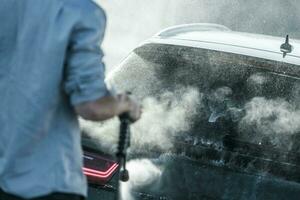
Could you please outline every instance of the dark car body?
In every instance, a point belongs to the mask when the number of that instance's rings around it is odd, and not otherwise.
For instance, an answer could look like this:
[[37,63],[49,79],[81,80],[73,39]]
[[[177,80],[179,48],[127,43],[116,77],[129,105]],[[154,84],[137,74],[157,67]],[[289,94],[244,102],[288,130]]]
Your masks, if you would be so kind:
[[143,99],[149,97],[160,99],[163,92],[167,91],[175,93],[178,88],[193,88],[201,94],[201,99],[195,109],[198,114],[190,120],[191,128],[182,134],[176,135],[171,139],[174,145],[167,154],[159,149],[146,150],[131,155],[132,158],[145,157],[152,159],[157,166],[164,166],[161,178],[154,184],[135,188],[136,199],[194,199],[300,199],[300,66],[300,42],[296,40],[291,40],[292,52],[284,55],[280,48],[286,39],[260,35],[234,32],[222,26],[206,24],[191,24],[167,29],[135,49],[108,78],[108,82],[121,91],[130,91],[138,98]]
[[89,186],[88,193],[88,200],[97,200],[99,199],[116,200],[117,196],[118,180],[119,182],[118,173],[118,169],[119,165],[111,155],[108,155],[102,152],[100,147],[91,139],[85,136],[82,139],[82,144],[84,152],[84,166],[83,171],[87,178]]

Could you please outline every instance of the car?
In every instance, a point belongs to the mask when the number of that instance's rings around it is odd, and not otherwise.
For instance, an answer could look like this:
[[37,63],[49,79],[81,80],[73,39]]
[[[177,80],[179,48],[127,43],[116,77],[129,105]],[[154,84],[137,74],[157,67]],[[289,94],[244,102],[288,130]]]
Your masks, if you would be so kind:
[[[300,41],[288,37],[277,37],[255,34],[236,32],[224,26],[215,24],[187,24],[169,28],[162,31],[139,46],[110,74],[107,80],[108,84],[114,86],[117,91],[130,91],[134,97],[146,101],[144,121],[136,130],[132,137],[132,147],[129,159],[147,158],[162,171],[158,179],[132,187],[131,191],[136,199],[170,199],[174,200],[219,199],[299,199],[300,191]],[[140,133],[143,137],[135,139]]]

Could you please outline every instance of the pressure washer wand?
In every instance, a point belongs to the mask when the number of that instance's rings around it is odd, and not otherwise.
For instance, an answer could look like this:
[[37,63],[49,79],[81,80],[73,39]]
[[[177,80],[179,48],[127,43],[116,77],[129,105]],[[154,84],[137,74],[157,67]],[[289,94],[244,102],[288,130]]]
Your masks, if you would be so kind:
[[119,179],[123,182],[127,182],[129,179],[129,173],[127,169],[126,168],[126,164],[127,150],[130,146],[130,126],[131,122],[132,122],[128,113],[125,113],[120,116],[119,115],[120,121],[120,129],[119,142],[117,151],[116,155],[119,165]]

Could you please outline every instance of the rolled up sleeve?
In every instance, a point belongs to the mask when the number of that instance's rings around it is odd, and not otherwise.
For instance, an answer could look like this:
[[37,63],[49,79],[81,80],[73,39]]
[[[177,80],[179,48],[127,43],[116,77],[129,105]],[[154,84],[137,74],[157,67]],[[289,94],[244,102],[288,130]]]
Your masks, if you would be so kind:
[[106,23],[106,19],[103,10],[95,6],[94,8],[90,9],[85,13],[83,13],[80,21],[75,27],[70,39],[70,44],[68,50],[66,64],[64,87],[66,92],[70,98],[71,105],[76,105],[82,103],[99,99],[110,94],[104,81],[105,75],[105,68],[102,61],[103,57],[103,53],[100,46],[103,40]]

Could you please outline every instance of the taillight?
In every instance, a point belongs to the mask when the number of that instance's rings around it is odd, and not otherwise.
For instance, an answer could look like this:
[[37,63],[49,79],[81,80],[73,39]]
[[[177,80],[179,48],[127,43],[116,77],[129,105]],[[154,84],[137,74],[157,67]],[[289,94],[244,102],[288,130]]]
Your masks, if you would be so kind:
[[93,153],[88,152],[84,152],[84,164],[83,171],[87,178],[90,183],[103,184],[107,183],[113,175],[117,170],[119,165],[115,162],[100,155]]

